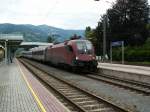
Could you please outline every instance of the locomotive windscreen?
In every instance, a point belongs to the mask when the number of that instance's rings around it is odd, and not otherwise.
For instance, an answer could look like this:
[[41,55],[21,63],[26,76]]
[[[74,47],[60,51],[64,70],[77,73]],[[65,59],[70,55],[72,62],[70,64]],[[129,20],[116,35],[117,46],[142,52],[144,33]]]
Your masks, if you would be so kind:
[[78,41],[77,44],[77,48],[79,53],[82,54],[92,54],[92,46],[91,42],[87,41]]

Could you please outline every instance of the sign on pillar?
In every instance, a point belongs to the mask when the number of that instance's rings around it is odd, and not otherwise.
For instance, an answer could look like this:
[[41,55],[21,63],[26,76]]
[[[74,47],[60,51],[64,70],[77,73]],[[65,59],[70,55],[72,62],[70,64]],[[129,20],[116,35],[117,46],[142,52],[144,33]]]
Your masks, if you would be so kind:
[[110,60],[112,64],[112,47],[115,46],[122,46],[122,64],[124,64],[124,41],[118,41],[114,42],[111,42],[110,45]]
[[5,62],[7,65],[7,41],[9,40],[6,40],[5,43]]

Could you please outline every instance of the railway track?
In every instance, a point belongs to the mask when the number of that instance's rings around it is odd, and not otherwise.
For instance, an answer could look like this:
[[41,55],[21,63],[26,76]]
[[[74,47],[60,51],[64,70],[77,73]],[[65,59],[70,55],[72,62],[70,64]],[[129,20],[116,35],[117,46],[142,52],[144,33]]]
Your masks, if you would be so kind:
[[[20,60],[23,64],[39,78],[44,82],[58,94],[64,99],[68,102],[70,103],[71,107],[70,107],[71,109],[70,110],[74,112],[74,111],[79,112],[132,112],[128,109],[125,109],[121,107],[111,103],[98,96],[94,95],[94,94],[89,92],[84,89],[80,88],[80,87],[69,82],[56,76],[50,74],[42,70],[42,68],[40,68],[29,61],[26,60],[26,62],[22,60]],[[64,100],[63,101],[64,103]]]
[[148,85],[132,81],[122,79],[111,76],[104,75],[100,74],[101,75],[93,73],[91,74],[84,75],[85,77],[99,81],[112,85],[118,86],[118,87],[126,89],[130,91],[135,92],[139,94],[146,95],[150,95],[150,85]]

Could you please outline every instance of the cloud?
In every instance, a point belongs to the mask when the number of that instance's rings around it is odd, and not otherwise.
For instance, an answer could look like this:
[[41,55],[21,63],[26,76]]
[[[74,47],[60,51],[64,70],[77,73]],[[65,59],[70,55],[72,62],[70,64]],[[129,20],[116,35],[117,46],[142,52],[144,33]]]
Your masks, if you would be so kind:
[[[5,22],[20,24],[33,24],[37,25],[41,24],[45,24],[49,25],[63,28],[68,29],[85,29],[86,26],[90,26],[95,27],[97,23],[100,18],[100,15],[105,13],[107,9],[112,5],[104,1],[107,1],[105,0],[101,0],[98,2],[97,2],[93,0],[1,0],[0,7],[0,15],[1,13],[0,19],[0,23],[7,23]],[[111,2],[116,1],[114,0],[108,0]]]

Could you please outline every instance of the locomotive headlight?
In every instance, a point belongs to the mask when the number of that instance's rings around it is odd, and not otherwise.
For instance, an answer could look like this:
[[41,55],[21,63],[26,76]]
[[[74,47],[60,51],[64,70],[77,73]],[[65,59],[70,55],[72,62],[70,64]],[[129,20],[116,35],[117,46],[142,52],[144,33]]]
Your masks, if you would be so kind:
[[77,60],[80,58],[76,57],[76,61]]

